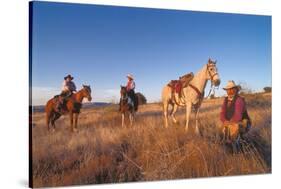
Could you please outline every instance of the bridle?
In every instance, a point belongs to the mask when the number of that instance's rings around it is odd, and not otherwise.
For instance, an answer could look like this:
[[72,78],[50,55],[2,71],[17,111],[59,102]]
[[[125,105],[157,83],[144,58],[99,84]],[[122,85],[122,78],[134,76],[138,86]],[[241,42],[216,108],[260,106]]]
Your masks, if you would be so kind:
[[[209,65],[209,62],[207,65],[207,70],[210,77],[211,82],[213,83],[213,79],[217,74],[218,76],[218,72],[216,71],[213,75],[209,69],[209,67],[213,67],[213,65]],[[211,63],[214,64],[216,63]]]

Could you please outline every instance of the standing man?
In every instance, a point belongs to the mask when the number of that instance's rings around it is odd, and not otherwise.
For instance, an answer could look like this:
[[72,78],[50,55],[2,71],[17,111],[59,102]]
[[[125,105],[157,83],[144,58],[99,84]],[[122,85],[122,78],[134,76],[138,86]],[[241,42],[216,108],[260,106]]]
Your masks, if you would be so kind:
[[239,96],[239,92],[241,89],[240,85],[236,85],[234,81],[232,80],[227,82],[227,86],[223,88],[227,93],[227,97],[225,97],[224,101],[221,108],[220,119],[222,123],[222,131],[224,135],[224,139],[228,140],[227,141],[231,140],[235,140],[239,139],[239,136],[243,136],[244,133],[248,132],[251,126],[251,121],[247,111],[245,100],[243,97]]

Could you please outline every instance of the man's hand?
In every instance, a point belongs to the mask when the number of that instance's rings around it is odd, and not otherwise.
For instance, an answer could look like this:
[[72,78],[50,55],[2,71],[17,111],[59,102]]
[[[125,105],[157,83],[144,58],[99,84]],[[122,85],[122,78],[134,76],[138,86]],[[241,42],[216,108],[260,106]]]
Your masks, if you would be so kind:
[[224,121],[223,124],[225,125],[227,125],[231,122],[227,121]]

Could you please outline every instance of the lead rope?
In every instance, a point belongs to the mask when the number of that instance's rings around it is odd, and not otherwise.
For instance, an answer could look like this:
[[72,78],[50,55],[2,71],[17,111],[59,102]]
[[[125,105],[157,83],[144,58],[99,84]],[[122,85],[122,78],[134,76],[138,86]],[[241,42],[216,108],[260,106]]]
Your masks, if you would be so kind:
[[215,87],[214,87],[213,83],[211,83],[211,87],[208,94],[206,98],[208,98],[210,95],[213,90],[214,92]]

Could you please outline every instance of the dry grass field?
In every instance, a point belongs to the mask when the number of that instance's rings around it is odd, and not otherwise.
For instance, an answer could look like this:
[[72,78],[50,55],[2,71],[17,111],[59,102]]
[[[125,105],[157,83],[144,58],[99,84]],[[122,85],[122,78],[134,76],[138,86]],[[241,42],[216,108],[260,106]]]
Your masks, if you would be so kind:
[[45,123],[44,113],[33,113],[32,141],[33,139],[32,151],[33,160],[32,165],[33,187],[72,185],[126,182],[206,177],[251,174],[271,173],[271,93],[267,94],[254,94],[245,96],[253,126],[247,137],[249,141],[242,144],[243,152],[232,154],[228,148],[219,142],[217,128],[220,124],[219,117],[220,106],[222,102],[222,98],[217,99],[205,100],[202,106],[199,116],[199,123],[201,136],[195,136],[193,131],[194,119],[192,114],[189,132],[184,133],[185,118],[184,109],[180,108],[176,116],[179,121],[177,125],[170,123],[170,127],[166,129],[163,126],[162,108],[161,104],[147,104],[140,107],[134,126],[121,127],[121,115],[117,112],[118,106],[111,106],[88,109],[82,109],[79,121],[79,133],[70,132],[68,116],[64,116],[58,120],[55,133],[48,132]]

